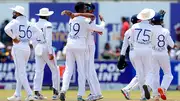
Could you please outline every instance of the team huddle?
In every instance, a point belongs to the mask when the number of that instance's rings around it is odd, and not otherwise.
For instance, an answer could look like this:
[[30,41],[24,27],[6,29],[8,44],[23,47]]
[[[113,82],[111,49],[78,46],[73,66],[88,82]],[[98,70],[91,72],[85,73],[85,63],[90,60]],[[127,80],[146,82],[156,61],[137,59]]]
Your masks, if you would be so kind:
[[[99,15],[101,22],[100,26],[96,24],[96,19],[93,13],[96,7],[91,3],[77,2],[75,8],[76,13],[72,13],[71,11],[65,10],[60,15],[66,15],[70,18],[69,22],[69,26],[70,30],[68,35],[66,47],[66,66],[65,71],[63,75],[62,86],[60,91],[60,78],[59,71],[56,60],[54,51],[52,45],[52,24],[48,21],[50,16],[54,13],[47,8],[41,8],[36,16],[39,16],[39,21],[34,24],[30,23],[26,17],[24,8],[21,6],[16,6],[15,8],[11,8],[13,11],[13,19],[4,29],[8,36],[12,37],[13,45],[11,53],[13,57],[16,68],[15,67],[16,87],[15,92],[13,96],[6,98],[10,101],[21,101],[21,90],[23,85],[27,95],[26,101],[43,100],[48,99],[41,94],[44,72],[44,68],[47,63],[52,73],[52,77],[53,91],[52,100],[57,100],[66,101],[66,93],[69,88],[70,80],[73,74],[76,65],[77,63],[78,79],[78,88],[77,101],[94,101],[98,100],[103,99],[99,82],[97,76],[94,63],[95,46],[94,37],[95,33],[102,35],[105,27],[105,22],[102,16]],[[144,9],[138,14],[134,15],[131,19],[133,26],[127,31],[126,31],[121,52],[121,55],[117,65],[118,69],[124,69],[127,65],[125,61],[125,54],[128,46],[130,46],[130,60],[136,71],[136,76],[132,80],[126,87],[121,90],[128,101],[130,98],[129,93],[135,86],[139,86],[141,93],[141,100],[144,101],[150,99],[150,88],[153,92],[153,98],[159,101],[159,95],[164,100],[166,100],[166,96],[165,93],[169,86],[173,78],[171,73],[170,62],[169,57],[167,51],[167,45],[174,47],[174,43],[171,38],[168,30],[162,27],[163,17],[164,15],[161,13],[155,13],[155,11],[151,9]],[[30,41],[33,46],[35,53],[35,74],[33,84],[34,95],[29,85],[26,72],[26,68],[30,54],[30,49],[29,45]],[[87,80],[90,88],[90,93],[87,99],[82,99],[85,94],[85,86]],[[160,87],[159,72],[161,66],[164,73],[163,81]]]
[[[145,9],[144,9],[138,14],[132,16],[131,21],[133,24],[131,28],[125,33],[125,37],[123,41],[123,47],[122,45],[121,55],[117,65],[119,69],[124,69],[127,65],[126,61],[125,60],[125,53],[127,49],[128,46],[130,46],[130,50],[129,57],[132,64],[136,71],[136,75],[128,85],[121,90],[121,91],[127,100],[131,99],[129,94],[131,90],[137,86],[139,86],[141,93],[141,101],[149,100],[151,98],[150,94],[150,90],[152,90],[152,97],[155,101],[159,101],[160,96],[163,100],[166,100],[166,92],[173,78],[173,76],[171,72],[170,61],[168,53],[167,46],[169,46],[174,49],[175,45],[170,35],[169,29],[163,28],[163,18],[165,13],[166,12],[161,10],[158,14],[153,9],[149,9],[147,8]],[[161,67],[164,73],[163,79],[161,85],[160,84],[160,78],[159,74],[160,70],[160,66]]]

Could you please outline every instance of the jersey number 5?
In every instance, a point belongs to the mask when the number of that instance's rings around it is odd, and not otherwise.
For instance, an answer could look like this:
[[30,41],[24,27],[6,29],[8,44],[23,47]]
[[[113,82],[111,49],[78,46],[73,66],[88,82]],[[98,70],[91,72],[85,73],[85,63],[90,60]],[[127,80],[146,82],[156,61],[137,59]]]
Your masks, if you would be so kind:
[[[137,37],[137,41],[141,41],[142,40],[144,42],[146,42],[150,40],[150,35],[149,34],[151,31],[147,29],[143,29],[145,30],[138,28],[134,29],[137,31],[139,31]],[[139,38],[140,36],[141,38],[142,39]],[[143,32],[142,34],[140,33]]]
[[19,25],[19,32],[21,32],[21,35],[18,36],[21,38],[25,38],[27,35],[27,38],[31,38],[32,36],[32,32],[29,30],[30,26],[28,26],[26,30],[25,25]]

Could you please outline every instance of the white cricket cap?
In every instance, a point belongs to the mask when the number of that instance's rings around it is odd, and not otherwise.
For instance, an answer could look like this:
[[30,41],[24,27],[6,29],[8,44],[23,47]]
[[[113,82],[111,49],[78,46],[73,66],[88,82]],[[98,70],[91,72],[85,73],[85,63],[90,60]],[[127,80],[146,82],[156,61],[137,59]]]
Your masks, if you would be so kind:
[[37,14],[35,15],[42,16],[50,16],[55,13],[53,12],[55,11],[49,11],[49,9],[47,8],[42,8],[39,10],[39,14]]
[[142,10],[137,16],[138,19],[143,20],[147,20],[152,19],[155,15],[155,11],[152,9],[146,8]]
[[20,6],[16,6],[15,8],[10,8],[10,9],[19,13],[23,15],[24,15],[25,11],[24,7]]

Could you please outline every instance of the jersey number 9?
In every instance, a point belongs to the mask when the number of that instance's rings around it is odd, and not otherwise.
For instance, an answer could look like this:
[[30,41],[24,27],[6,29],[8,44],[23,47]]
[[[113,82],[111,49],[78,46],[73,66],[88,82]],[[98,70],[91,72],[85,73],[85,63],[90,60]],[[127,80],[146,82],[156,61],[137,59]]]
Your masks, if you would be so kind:
[[71,22],[69,25],[70,25],[70,33],[73,29],[73,32],[75,32],[74,35],[75,36],[79,33],[80,29],[80,25],[78,23],[74,23],[73,26]]
[[30,29],[29,31],[30,26],[26,27],[28,28],[26,29],[25,25],[19,25],[19,32],[21,32],[21,35],[18,36],[21,38],[25,38],[26,36],[29,40],[32,36],[32,33]]

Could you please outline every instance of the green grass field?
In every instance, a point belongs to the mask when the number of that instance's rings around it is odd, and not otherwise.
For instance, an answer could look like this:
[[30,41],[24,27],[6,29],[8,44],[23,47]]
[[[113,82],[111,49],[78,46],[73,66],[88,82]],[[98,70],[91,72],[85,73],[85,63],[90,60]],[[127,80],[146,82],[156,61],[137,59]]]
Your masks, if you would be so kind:
[[[101,101],[126,101],[126,100],[123,95],[122,95],[120,91],[103,91],[103,93],[104,99],[100,100]],[[167,96],[168,100],[166,101],[180,101],[180,91],[168,91]],[[0,90],[0,101],[7,101],[6,98],[12,95],[15,92],[12,90]],[[76,101],[76,99],[77,91],[73,90],[75,91],[70,90],[72,91],[68,91],[66,96],[67,98],[67,100],[65,101]],[[131,96],[132,100],[130,101],[139,101],[140,96],[140,92],[138,91],[133,91],[131,94]],[[51,98],[52,92],[48,90],[45,90],[41,93],[45,96],[48,97],[48,100],[45,101],[51,101]],[[22,97],[22,101],[25,101],[23,100],[25,97],[26,96],[24,90],[22,93],[23,99]],[[87,96],[89,92],[87,92],[86,94]],[[152,101],[154,100],[150,100],[148,101]]]

